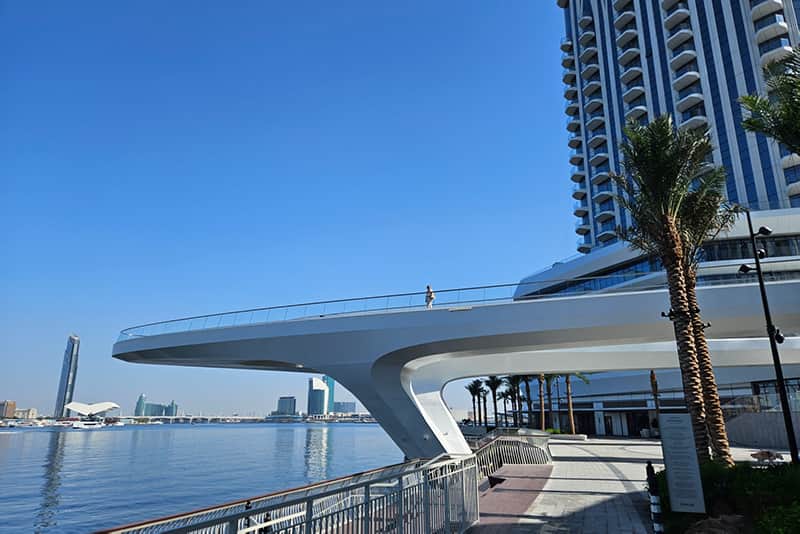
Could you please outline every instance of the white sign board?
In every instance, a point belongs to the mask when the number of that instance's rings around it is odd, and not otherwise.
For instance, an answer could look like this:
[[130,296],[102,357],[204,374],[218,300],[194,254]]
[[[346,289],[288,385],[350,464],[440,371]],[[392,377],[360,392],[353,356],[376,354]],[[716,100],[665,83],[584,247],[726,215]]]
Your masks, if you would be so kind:
[[692,429],[690,415],[686,413],[661,413],[659,419],[659,426],[663,455],[666,467],[670,506],[672,510],[679,512],[705,513],[702,485]]

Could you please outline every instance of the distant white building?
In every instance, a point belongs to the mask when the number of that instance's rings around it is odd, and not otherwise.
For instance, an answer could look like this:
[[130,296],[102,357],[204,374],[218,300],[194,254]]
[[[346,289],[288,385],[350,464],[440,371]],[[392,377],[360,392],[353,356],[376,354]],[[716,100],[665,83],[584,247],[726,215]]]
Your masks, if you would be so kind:
[[38,417],[38,412],[36,408],[29,408],[27,409],[16,409],[14,412],[14,417],[18,419],[34,419]]

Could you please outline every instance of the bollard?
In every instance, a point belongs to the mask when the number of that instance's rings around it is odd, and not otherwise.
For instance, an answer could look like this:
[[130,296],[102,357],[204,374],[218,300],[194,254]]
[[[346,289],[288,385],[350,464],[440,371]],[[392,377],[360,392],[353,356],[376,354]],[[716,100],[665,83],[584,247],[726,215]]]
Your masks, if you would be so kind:
[[647,460],[646,469],[648,488],[650,499],[650,514],[654,532],[657,533],[664,532],[664,528],[662,520],[659,488],[657,482],[654,468],[651,461]]

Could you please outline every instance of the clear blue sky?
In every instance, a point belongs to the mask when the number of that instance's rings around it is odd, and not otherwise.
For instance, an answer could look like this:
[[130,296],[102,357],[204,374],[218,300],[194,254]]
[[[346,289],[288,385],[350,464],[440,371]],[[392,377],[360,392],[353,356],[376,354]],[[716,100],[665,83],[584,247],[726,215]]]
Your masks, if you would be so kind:
[[[262,413],[273,409],[278,395],[293,394],[305,405],[306,376],[245,371],[140,366],[111,359],[111,347],[120,329],[143,322],[250,307],[383,293],[512,281],[575,251],[560,64],[561,11],[552,0],[495,2],[445,1],[339,2],[0,2],[0,266],[0,370],[0,397],[51,412],[67,335],[73,331],[83,339],[75,399],[85,401],[113,400],[130,412],[140,392],[157,401],[175,400],[188,411]],[[459,391],[454,402],[467,406],[469,397]]]

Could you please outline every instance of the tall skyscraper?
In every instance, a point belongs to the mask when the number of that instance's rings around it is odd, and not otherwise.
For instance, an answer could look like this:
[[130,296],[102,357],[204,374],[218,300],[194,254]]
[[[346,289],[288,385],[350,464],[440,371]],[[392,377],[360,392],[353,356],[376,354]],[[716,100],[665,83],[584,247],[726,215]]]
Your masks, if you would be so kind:
[[0,401],[0,418],[14,418],[16,409],[16,401],[9,400]]
[[309,379],[307,415],[325,415],[327,412],[329,391],[325,382],[319,378],[313,377]]
[[72,402],[77,371],[79,348],[80,341],[78,336],[74,335],[69,335],[67,344],[64,356],[54,412],[54,417],[57,418],[67,417],[69,410],[64,407],[71,402]]
[[800,0],[556,0],[564,10],[565,36],[561,43],[564,90],[571,154],[574,207],[579,252],[587,252],[617,241],[616,226],[626,227],[630,222],[627,214],[616,204],[616,189],[608,172],[621,172],[619,146],[626,121],[646,122],[668,112],[683,129],[709,128],[714,145],[713,164],[724,166],[728,174],[726,189],[728,200],[758,209],[800,207],[800,157],[764,136],[745,132],[741,126],[743,114],[738,98],[745,94],[766,92],[761,67],[790,53],[800,42]]
[[296,415],[296,398],[293,396],[283,396],[278,399],[277,409],[274,415]]
[[334,412],[334,392],[335,382],[330,376],[324,375],[322,379],[328,388],[328,392],[327,409],[326,413],[330,413]]
[[140,396],[138,397],[134,413],[135,416],[144,416],[146,407],[146,398],[145,394],[140,394]]

